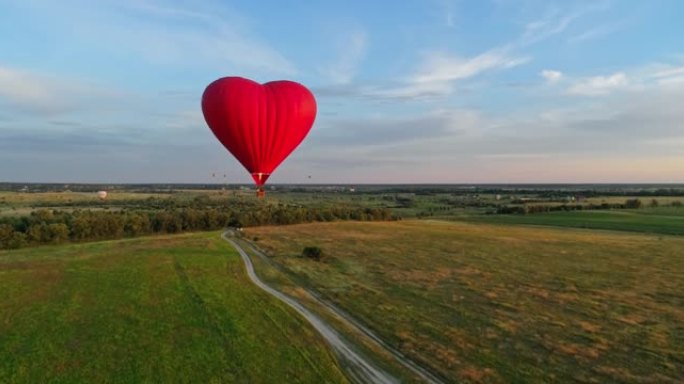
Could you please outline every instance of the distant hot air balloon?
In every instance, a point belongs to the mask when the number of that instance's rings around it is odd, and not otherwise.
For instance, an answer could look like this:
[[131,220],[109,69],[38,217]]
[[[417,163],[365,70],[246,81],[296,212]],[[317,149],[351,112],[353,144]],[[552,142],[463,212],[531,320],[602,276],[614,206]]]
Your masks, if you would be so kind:
[[105,191],[99,191],[98,190],[97,195],[100,200],[105,200],[107,197],[108,193]]
[[309,90],[301,84],[290,81],[275,81],[263,84],[239,77],[224,77],[211,83],[204,92],[202,99],[202,109],[206,122],[217,138],[223,145],[251,174],[258,188],[257,195],[264,196],[264,185],[271,174],[304,139],[310,130],[315,119],[317,110],[315,98]]

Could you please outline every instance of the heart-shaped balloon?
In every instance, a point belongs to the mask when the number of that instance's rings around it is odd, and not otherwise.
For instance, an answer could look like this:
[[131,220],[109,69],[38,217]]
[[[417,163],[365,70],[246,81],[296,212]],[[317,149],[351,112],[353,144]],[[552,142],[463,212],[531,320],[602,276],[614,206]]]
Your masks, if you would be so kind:
[[239,77],[224,77],[211,83],[204,92],[202,99],[202,109],[206,122],[214,134],[223,145],[251,174],[257,186],[262,187],[271,174],[304,139],[312,127],[317,111],[316,102],[312,93],[301,84],[290,81],[275,81],[263,84]]

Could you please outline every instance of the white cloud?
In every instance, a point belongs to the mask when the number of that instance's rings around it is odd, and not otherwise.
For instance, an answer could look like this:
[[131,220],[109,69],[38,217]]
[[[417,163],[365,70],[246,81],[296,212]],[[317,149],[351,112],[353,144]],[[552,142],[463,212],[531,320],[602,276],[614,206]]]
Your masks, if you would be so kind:
[[63,113],[82,108],[90,102],[118,97],[115,91],[107,90],[75,79],[63,78],[25,70],[0,66],[0,105],[5,104],[11,107],[11,112],[26,111],[33,114],[52,115]]
[[608,1],[590,3],[583,7],[568,11],[562,11],[557,8],[552,9],[544,18],[527,23],[525,30],[520,40],[521,45],[527,45],[536,43],[562,33],[576,20],[586,15],[594,12],[603,11],[609,8],[610,4]]
[[660,65],[646,77],[650,80],[655,80],[659,84],[665,86],[678,86],[684,83],[684,66],[675,67],[673,66],[667,66]]
[[59,85],[51,81],[37,78],[33,75],[27,72],[4,67],[0,67],[0,96],[11,103],[17,105],[34,106],[52,109],[59,106],[55,104],[60,100],[57,96],[57,89]]
[[530,58],[520,57],[513,57],[509,56],[506,49],[494,49],[471,58],[464,58],[457,56],[450,55],[444,52],[432,52],[426,55],[425,59],[419,72],[412,76],[412,83],[431,83],[436,82],[461,80],[475,76],[489,70],[508,68],[514,67],[528,62]]
[[652,77],[660,79],[665,78],[676,76],[684,75],[684,66],[679,66],[681,67],[671,67],[664,69],[659,70],[651,75]]
[[605,95],[615,90],[626,87],[629,83],[626,75],[622,71],[608,76],[597,76],[584,79],[581,79],[567,89],[568,94],[588,96],[596,96]]
[[[535,105],[524,106],[510,112],[488,113],[477,110],[452,110],[445,108],[418,115],[410,114],[395,117],[381,116],[354,119],[331,119],[305,151],[313,166],[333,170],[336,177],[339,172],[354,181],[368,176],[368,163],[382,177],[378,182],[409,180],[438,180],[440,172],[449,181],[477,180],[493,182],[505,180],[518,181],[591,181],[596,180],[625,181],[681,179],[676,166],[630,175],[629,168],[638,164],[658,164],[655,158],[681,156],[681,148],[670,144],[672,140],[684,140],[684,110],[679,105],[684,95],[684,87],[662,87],[654,78],[677,78],[681,72],[679,68],[658,65],[637,76],[638,69],[602,76],[566,80],[577,92],[593,95],[606,93],[604,97],[580,103],[567,103],[567,98],[558,99],[564,104],[540,109]],[[604,166],[594,169],[577,168],[576,164],[587,165],[593,161]],[[625,92],[610,94],[611,90],[623,88]],[[681,169],[684,159],[676,164]]]
[[561,80],[563,76],[562,72],[554,70],[544,70],[540,72],[540,76],[542,76],[547,82],[551,84],[556,83]]
[[448,28],[452,28],[455,26],[454,15],[454,10],[455,6],[452,0],[442,0],[441,2],[441,6],[442,10],[444,13],[445,23]]
[[446,24],[449,28],[453,28],[455,26],[453,14],[451,11],[448,11],[446,15]]
[[259,73],[292,75],[297,72],[296,66],[275,49],[258,36],[258,26],[223,2],[198,2],[194,4],[169,6],[156,1],[91,1],[76,0],[55,4],[48,2],[27,2],[26,7],[31,7],[31,12],[41,17],[48,17],[53,14],[69,14],[68,18],[54,18],[43,28],[68,34],[64,37],[74,39],[74,46],[82,46],[88,49],[88,54],[95,56],[103,53],[108,57],[134,59],[156,66],[209,69],[223,72],[246,71]]
[[412,100],[438,97],[442,97],[450,94],[453,90],[453,85],[448,82],[409,82],[403,85],[390,87],[374,87],[362,89],[362,93],[366,96],[373,98],[406,99]]
[[589,40],[594,39],[608,35],[613,33],[620,29],[624,23],[616,23],[618,24],[606,25],[602,25],[592,28],[568,38],[568,43],[580,43]]
[[323,75],[331,79],[334,84],[347,84],[351,82],[355,76],[362,61],[366,54],[368,44],[367,40],[367,36],[365,32],[358,30],[346,35],[339,47],[339,55],[333,64],[322,69],[321,71]]
[[425,55],[419,70],[408,77],[407,81],[402,85],[394,87],[376,89],[368,91],[368,95],[380,97],[412,99],[430,97],[446,96],[452,92],[457,81],[463,80],[474,77],[488,71],[511,68],[528,62],[530,58],[510,56],[506,48],[490,50],[474,57],[466,58],[449,54],[443,51],[434,51]]
[[570,14],[559,16],[554,15],[554,16],[544,19],[531,22],[526,25],[522,40],[522,44],[532,44],[548,38],[562,32],[576,19],[581,15],[577,13]]
[[198,129],[204,129],[206,125],[203,115],[199,108],[193,108],[191,109],[183,110],[171,113],[163,116],[163,122],[160,126],[165,129],[170,129],[178,131],[182,131],[191,132]]
[[[241,69],[249,69],[291,75],[297,72],[294,65],[274,49],[219,19],[200,23],[180,23],[172,30],[166,30],[162,27],[146,23],[135,25],[125,24],[113,24],[99,26],[109,38],[120,42],[123,49],[134,50],[143,57],[156,64],[225,68],[229,64]],[[178,15],[168,18],[171,20],[190,16]]]

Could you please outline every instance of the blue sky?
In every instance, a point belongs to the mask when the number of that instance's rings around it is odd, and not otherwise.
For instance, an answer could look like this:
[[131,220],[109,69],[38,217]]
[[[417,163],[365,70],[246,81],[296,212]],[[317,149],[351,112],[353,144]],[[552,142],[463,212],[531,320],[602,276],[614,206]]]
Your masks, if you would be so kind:
[[204,87],[218,77],[237,75],[260,81],[288,79],[305,83],[317,97],[320,112],[310,135],[269,180],[274,183],[411,183],[606,182],[684,182],[684,30],[682,1],[514,1],[510,0],[334,1],[62,1],[0,0],[0,181],[83,182],[213,182],[212,172],[232,182],[250,182],[250,177],[215,139],[203,121],[199,104]]

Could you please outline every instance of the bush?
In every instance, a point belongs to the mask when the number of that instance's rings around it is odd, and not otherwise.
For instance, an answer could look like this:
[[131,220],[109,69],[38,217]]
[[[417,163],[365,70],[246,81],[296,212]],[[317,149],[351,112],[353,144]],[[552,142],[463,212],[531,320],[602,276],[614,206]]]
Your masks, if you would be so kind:
[[305,247],[302,252],[302,256],[306,258],[309,258],[318,261],[323,257],[323,253],[321,249],[319,247],[311,246],[309,247]]

